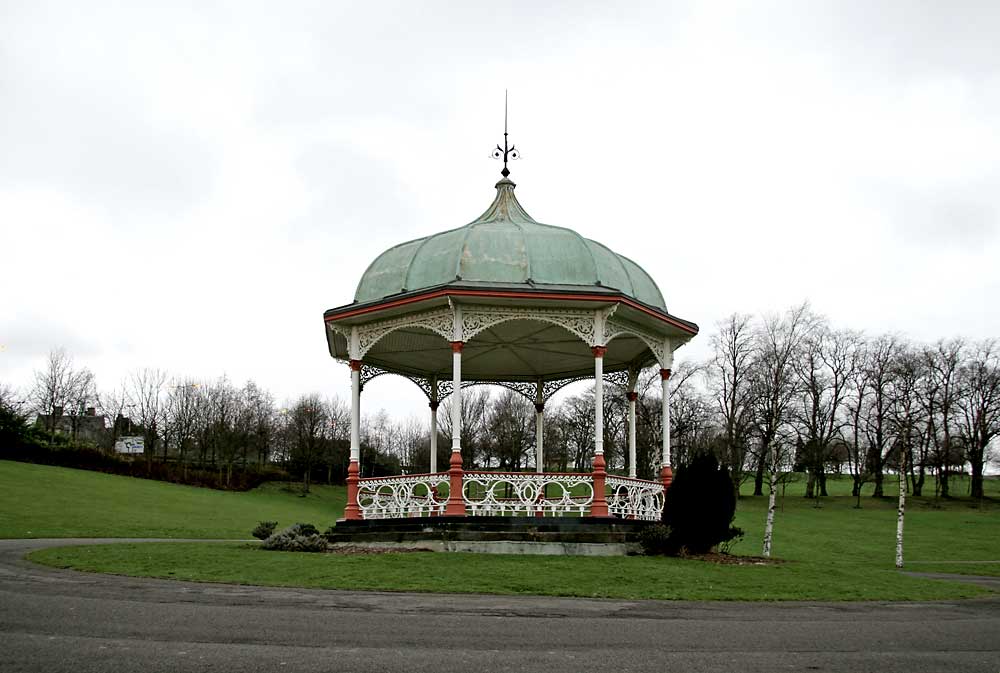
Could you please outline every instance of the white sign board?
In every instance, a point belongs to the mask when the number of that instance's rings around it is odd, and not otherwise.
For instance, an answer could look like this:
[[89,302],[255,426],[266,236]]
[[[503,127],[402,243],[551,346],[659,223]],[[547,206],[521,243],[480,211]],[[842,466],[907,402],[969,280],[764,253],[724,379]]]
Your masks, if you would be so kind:
[[122,454],[144,454],[144,438],[141,436],[128,436],[122,437],[115,443],[115,452]]

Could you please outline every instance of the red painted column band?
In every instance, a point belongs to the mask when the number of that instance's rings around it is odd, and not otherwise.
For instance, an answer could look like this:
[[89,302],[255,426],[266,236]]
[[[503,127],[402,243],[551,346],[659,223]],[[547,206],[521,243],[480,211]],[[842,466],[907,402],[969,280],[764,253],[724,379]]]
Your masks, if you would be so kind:
[[347,486],[347,504],[345,508],[345,519],[350,520],[358,520],[362,518],[358,502],[359,486],[358,488],[359,476],[359,466],[357,461],[351,460],[348,467]]
[[[346,520],[358,520],[362,518],[358,503],[359,489],[359,465],[357,460],[352,458],[348,466],[347,483],[347,502],[344,514]],[[352,373],[352,387],[353,383],[354,372],[360,372],[362,368],[362,361],[351,359],[349,362],[349,366]]]
[[464,473],[462,463],[462,457],[460,451],[452,451],[449,463],[449,495],[445,511],[446,516],[466,516],[466,509],[463,494],[463,477]]
[[605,517],[609,516],[605,491],[606,487],[606,463],[603,454],[599,454],[595,456],[593,464],[593,482],[594,494],[590,514],[591,517]]

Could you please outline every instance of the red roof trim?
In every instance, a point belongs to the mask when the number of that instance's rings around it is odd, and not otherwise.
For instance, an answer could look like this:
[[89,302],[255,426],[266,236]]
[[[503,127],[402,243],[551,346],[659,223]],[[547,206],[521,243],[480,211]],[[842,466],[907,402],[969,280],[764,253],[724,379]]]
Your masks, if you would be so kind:
[[668,316],[650,309],[643,305],[624,296],[543,292],[528,292],[493,290],[473,290],[457,289],[444,289],[343,312],[323,319],[327,322],[357,316],[444,296],[461,296],[538,299],[555,299],[584,301],[619,302],[625,304],[650,316],[679,328],[693,335],[699,331]]

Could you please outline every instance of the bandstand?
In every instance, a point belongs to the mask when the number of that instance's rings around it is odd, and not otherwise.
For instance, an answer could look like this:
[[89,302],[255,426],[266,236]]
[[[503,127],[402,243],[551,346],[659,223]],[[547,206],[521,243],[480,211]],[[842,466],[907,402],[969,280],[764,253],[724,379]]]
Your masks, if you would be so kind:
[[[353,303],[324,312],[329,354],[349,364],[351,380],[351,441],[345,528],[403,519],[467,522],[498,518],[579,526],[587,518],[609,523],[659,519],[672,476],[669,428],[669,379],[674,351],[697,334],[698,326],[668,313],[661,291],[648,273],[633,261],[572,230],[536,222],[519,204],[505,163],[493,202],[482,215],[464,226],[396,245],[379,255],[362,275]],[[430,460],[426,473],[359,479],[361,399],[365,383],[383,374],[397,374],[412,380],[427,396],[430,409]],[[482,383],[498,384],[522,394],[534,404],[536,437],[533,471],[506,473],[467,469],[463,460],[461,403],[463,388]],[[546,473],[543,442],[546,401],[564,385],[589,378],[594,382],[595,407],[593,471],[586,473]],[[658,481],[636,478],[636,381],[641,368],[658,366],[662,384],[662,458]],[[629,475],[608,475],[604,456],[603,391],[607,382],[627,387]],[[451,452],[446,471],[437,464],[438,406],[451,395]]]

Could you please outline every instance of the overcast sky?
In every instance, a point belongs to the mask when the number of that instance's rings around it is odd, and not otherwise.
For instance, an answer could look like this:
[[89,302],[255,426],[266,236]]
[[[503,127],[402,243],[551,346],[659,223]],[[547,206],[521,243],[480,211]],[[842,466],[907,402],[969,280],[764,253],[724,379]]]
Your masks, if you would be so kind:
[[[662,3],[413,3],[197,3],[174,8],[0,1],[0,382],[26,387],[50,348],[64,347],[108,389],[137,367],[160,367],[180,377],[254,379],[283,399],[308,391],[348,396],[348,370],[326,352],[321,313],[351,301],[359,276],[378,253],[396,243],[467,223],[489,206],[500,167],[488,153],[502,137],[504,88],[510,89],[510,136],[524,158],[511,166],[520,201],[537,221],[573,228],[638,262],[657,279],[672,314],[700,323],[703,333],[677,355],[704,357],[715,321],[732,312],[774,311],[807,299],[837,325],[931,340],[944,336],[1000,337],[1000,237],[1000,3],[912,2]],[[426,414],[426,400],[413,384],[386,376],[366,387],[365,409]]]

